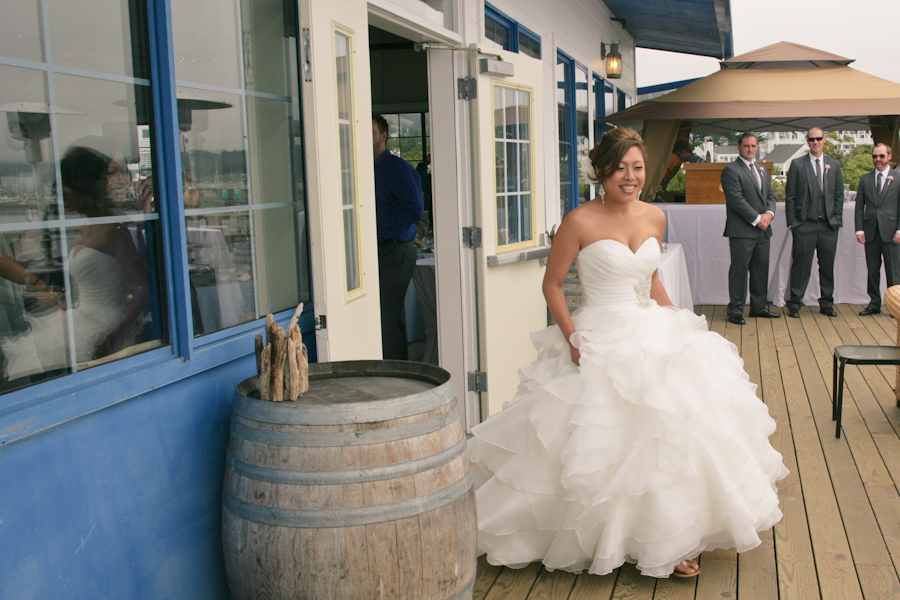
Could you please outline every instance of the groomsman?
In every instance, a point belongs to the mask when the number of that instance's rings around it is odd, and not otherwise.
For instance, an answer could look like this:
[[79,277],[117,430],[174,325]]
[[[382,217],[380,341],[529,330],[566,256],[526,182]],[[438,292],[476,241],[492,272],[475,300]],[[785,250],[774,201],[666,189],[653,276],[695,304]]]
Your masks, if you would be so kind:
[[810,277],[813,255],[817,255],[819,267],[820,293],[819,304],[821,313],[831,317],[837,316],[834,306],[834,267],[839,229],[842,225],[843,205],[843,178],[840,163],[834,159],[824,155],[824,130],[815,126],[807,132],[808,157],[793,160],[788,171],[785,198],[787,224],[792,234],[792,261],[790,273],[790,285],[786,301],[789,317],[798,318]]
[[754,162],[758,147],[757,138],[751,133],[742,133],[738,139],[739,158],[722,170],[721,183],[726,199],[726,224],[724,235],[729,238],[731,261],[728,278],[730,301],[727,308],[728,321],[734,323],[744,325],[743,309],[746,299],[747,284],[749,271],[750,307],[749,317],[779,318],[780,314],[767,309],[767,298],[770,240],[772,234],[770,224],[775,214],[776,205],[768,171]]
[[873,162],[875,169],[860,178],[856,199],[855,222],[857,240],[864,245],[868,274],[867,289],[870,299],[868,306],[858,314],[864,316],[881,313],[880,277],[881,263],[883,257],[888,287],[900,283],[900,222],[900,172],[890,168],[891,148],[885,144],[877,144],[873,151]]

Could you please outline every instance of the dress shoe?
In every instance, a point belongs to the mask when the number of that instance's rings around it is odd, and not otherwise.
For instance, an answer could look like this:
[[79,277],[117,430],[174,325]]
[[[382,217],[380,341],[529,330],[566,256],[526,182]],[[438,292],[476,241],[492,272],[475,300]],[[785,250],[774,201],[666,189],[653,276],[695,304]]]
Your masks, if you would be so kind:
[[829,317],[833,318],[838,316],[836,310],[832,307],[822,307],[819,312]]
[[799,318],[799,316],[800,308],[795,306],[788,306],[788,316],[794,318]]
[[861,316],[867,316],[879,314],[881,313],[881,309],[868,306],[862,310],[859,314]]
[[764,309],[758,312],[750,312],[748,317],[763,318],[780,318],[781,316],[780,314],[767,309]]
[[739,314],[734,315],[729,315],[727,320],[731,323],[742,325],[746,322],[743,316]]

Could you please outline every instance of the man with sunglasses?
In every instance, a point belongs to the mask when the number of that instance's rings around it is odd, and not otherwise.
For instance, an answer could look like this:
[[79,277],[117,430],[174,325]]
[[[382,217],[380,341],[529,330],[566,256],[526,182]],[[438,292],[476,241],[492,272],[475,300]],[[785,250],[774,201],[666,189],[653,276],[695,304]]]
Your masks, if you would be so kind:
[[881,143],[875,146],[872,154],[875,170],[860,177],[856,199],[855,222],[857,240],[865,246],[865,254],[868,274],[867,289],[870,299],[868,306],[858,314],[864,316],[880,313],[881,299],[880,287],[881,277],[880,272],[883,257],[888,287],[900,283],[900,172],[890,167],[891,149],[888,145]]
[[809,281],[814,253],[818,258],[820,289],[819,305],[821,313],[831,317],[837,316],[834,306],[834,267],[839,229],[842,225],[843,203],[843,178],[840,163],[836,160],[824,155],[824,130],[815,126],[807,132],[808,157],[793,160],[788,171],[785,195],[785,207],[787,223],[792,235],[792,261],[790,273],[790,284],[786,300],[789,317],[798,318]]

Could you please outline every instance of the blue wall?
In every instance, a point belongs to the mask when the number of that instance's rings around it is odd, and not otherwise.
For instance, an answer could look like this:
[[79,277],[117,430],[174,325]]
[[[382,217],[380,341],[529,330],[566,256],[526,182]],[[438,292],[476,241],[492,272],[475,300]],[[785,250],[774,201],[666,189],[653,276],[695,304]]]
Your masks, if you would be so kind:
[[221,548],[221,494],[229,421],[237,384],[256,372],[253,354],[23,439],[0,447],[0,598],[12,600],[48,599],[109,600],[149,599],[218,600],[228,598]]

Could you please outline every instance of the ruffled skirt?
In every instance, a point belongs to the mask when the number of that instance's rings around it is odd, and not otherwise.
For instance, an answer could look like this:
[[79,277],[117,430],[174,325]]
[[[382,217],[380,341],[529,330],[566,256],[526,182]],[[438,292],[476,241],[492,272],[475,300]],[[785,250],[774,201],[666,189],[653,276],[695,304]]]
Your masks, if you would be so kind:
[[476,479],[480,550],[490,563],[518,567],[540,560],[549,569],[605,574],[630,561],[646,575],[666,578],[681,561],[716,548],[750,549],[761,543],[758,534],[781,520],[775,482],[788,474],[780,454],[767,442],[776,427],[764,403],[758,399],[734,344],[707,329],[706,320],[688,311],[653,305],[649,308],[581,308],[572,316],[576,331],[572,340],[581,352],[580,367],[571,362],[569,349],[557,326],[531,334],[539,353],[536,362],[521,371],[517,395],[500,412],[474,428],[468,447]]

